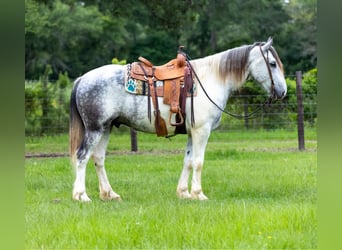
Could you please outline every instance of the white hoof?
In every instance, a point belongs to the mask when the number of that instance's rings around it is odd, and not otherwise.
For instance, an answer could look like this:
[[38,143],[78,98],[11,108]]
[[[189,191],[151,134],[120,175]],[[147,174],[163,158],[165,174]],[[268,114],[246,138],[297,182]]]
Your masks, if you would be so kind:
[[177,197],[181,199],[191,199],[191,196],[187,189],[183,190],[179,189],[177,189]]
[[106,192],[102,191],[100,193],[100,199],[104,201],[110,201],[112,200],[121,201],[121,199],[120,195],[119,195],[112,190],[110,190]]
[[91,200],[86,193],[87,192],[75,192],[73,195],[73,199],[77,201],[84,202],[91,202]]
[[205,195],[204,195],[202,191],[198,191],[200,192],[192,192],[191,194],[191,198],[196,200],[200,200],[205,201],[203,200],[208,200],[208,197]]

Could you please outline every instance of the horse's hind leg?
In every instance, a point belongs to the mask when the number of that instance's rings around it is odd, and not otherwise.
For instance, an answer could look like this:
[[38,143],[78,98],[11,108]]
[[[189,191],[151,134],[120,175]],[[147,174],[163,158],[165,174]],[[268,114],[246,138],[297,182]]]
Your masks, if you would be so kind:
[[73,188],[73,199],[79,201],[86,202],[91,201],[86,192],[85,181],[86,171],[86,167],[89,160],[95,148],[101,139],[102,135],[102,132],[96,131],[86,131],[84,138],[79,148],[76,153],[76,177]]
[[99,182],[100,198],[103,200],[121,200],[120,195],[119,195],[113,191],[108,179],[104,165],[105,161],[106,148],[107,148],[108,143],[109,139],[110,131],[106,131],[108,132],[105,132],[100,141],[95,149],[93,154],[93,158],[95,162],[95,168],[98,176]]

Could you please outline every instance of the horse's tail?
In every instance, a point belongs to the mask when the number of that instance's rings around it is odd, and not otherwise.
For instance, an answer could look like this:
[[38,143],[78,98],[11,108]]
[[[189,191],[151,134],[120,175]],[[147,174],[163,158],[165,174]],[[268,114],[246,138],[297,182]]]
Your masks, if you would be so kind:
[[70,100],[70,108],[69,129],[69,151],[71,159],[71,161],[75,167],[76,157],[76,152],[80,145],[83,139],[84,135],[84,125],[79,112],[77,108],[76,99],[77,88],[81,78],[77,78],[75,82],[71,95]]

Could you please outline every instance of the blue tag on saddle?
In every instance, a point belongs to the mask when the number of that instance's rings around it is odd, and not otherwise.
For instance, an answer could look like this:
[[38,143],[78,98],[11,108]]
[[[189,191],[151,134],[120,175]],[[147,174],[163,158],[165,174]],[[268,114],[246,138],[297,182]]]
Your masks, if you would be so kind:
[[129,93],[136,94],[136,84],[134,80],[135,79],[130,78],[126,83],[126,89]]

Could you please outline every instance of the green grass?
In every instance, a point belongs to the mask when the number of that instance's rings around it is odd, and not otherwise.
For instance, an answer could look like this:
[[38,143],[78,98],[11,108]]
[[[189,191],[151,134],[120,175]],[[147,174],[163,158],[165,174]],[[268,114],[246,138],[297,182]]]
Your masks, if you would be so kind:
[[[206,202],[182,200],[177,199],[175,191],[182,166],[183,150],[186,140],[186,136],[177,136],[170,141],[145,134],[138,134],[140,154],[129,154],[130,143],[128,134],[112,135],[106,165],[107,173],[114,189],[123,198],[122,202],[101,202],[98,196],[98,181],[93,167],[89,164],[87,172],[87,191],[93,202],[84,204],[72,201],[71,194],[74,175],[67,157],[53,158],[26,158],[26,185],[25,218],[26,224],[25,249],[132,249],[137,248],[142,249],[214,249],[308,249],[317,248],[317,189],[316,132],[310,129],[306,134],[306,151],[298,152],[296,132],[286,131],[274,131],[231,133],[213,132],[207,148],[202,180],[203,190],[210,200]],[[67,152],[67,136],[39,138],[26,138],[26,153],[53,152]]]

